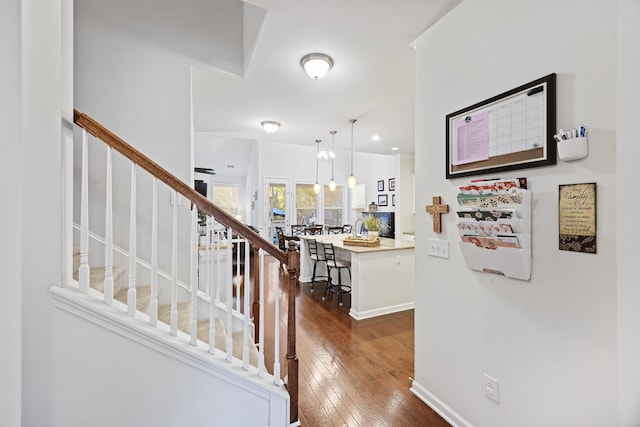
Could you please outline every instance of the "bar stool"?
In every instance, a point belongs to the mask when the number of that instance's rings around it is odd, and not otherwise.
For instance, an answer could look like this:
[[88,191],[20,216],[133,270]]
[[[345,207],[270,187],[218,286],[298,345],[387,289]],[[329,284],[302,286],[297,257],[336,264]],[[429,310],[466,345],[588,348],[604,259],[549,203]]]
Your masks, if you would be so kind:
[[[316,239],[306,239],[309,255],[314,264],[313,269],[311,284],[311,292],[315,291],[314,290],[314,286],[316,279],[316,269],[319,262],[326,262],[325,255],[318,253],[318,245]],[[328,279],[329,276],[325,277],[323,276],[319,278]]]
[[327,233],[330,234],[342,234],[343,232],[343,227],[341,226],[329,226],[331,227],[327,227]]
[[322,233],[323,228],[322,225],[314,225],[316,226],[312,226],[304,228],[304,234],[307,235],[321,235]]
[[[324,256],[327,264],[328,272],[328,283],[322,300],[326,300],[328,293],[333,292],[337,293],[338,296],[339,306],[343,306],[342,297],[342,293],[351,293],[351,285],[343,285],[341,279],[341,273],[342,269],[347,269],[351,282],[351,273],[350,269],[351,265],[350,261],[336,259],[334,247],[332,243],[323,243]],[[338,285],[334,284],[331,274],[331,270],[337,269],[338,281]]]

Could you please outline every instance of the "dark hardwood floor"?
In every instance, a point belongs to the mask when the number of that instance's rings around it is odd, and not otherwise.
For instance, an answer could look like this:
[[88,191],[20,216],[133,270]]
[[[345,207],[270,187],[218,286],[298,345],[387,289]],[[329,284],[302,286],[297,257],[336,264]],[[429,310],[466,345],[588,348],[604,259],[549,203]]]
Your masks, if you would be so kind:
[[[303,427],[347,426],[388,427],[409,426],[446,427],[450,425],[409,391],[414,373],[414,314],[412,310],[365,320],[357,321],[349,316],[350,296],[344,295],[344,307],[339,307],[336,296],[327,301],[321,301],[326,283],[316,283],[315,292],[310,292],[310,283],[300,283],[297,294],[297,352],[299,360],[299,417]],[[274,301],[274,282],[279,281],[281,310],[285,310],[287,298],[287,281],[278,274],[277,263],[268,257],[265,267],[265,289],[267,301]],[[285,369],[284,359],[286,339],[281,334],[281,359],[283,373]],[[267,310],[265,322],[274,322],[273,313]],[[280,324],[281,333],[286,331],[286,321]],[[267,354],[268,367],[274,356]]]

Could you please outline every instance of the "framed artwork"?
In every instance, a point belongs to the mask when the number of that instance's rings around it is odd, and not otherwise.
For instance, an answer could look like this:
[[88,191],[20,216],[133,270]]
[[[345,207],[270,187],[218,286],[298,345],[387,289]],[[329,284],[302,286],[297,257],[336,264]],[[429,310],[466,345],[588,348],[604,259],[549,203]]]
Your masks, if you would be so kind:
[[378,183],[378,190],[379,192],[384,191],[384,180],[379,180]]
[[381,206],[387,206],[388,204],[388,195],[386,194],[382,194],[378,195],[378,205]]
[[556,74],[551,74],[455,112],[446,115],[446,179],[551,165],[556,164],[556,141],[553,136],[556,130]]
[[596,211],[596,183],[577,184],[559,185],[559,250],[589,253],[597,254]]
[[388,182],[389,187],[389,191],[395,191],[395,178],[389,178]]
[[395,194],[392,194],[392,206],[396,207],[394,206],[396,206],[395,201]]

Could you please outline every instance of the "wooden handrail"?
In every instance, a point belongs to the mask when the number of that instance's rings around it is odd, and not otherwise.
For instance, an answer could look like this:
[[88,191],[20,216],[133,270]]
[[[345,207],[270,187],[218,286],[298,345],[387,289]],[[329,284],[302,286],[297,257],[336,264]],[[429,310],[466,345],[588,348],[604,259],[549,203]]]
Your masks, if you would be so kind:
[[99,139],[136,164],[196,205],[198,209],[215,218],[215,220],[226,227],[230,227],[238,235],[251,241],[252,245],[265,251],[282,263],[287,264],[288,260],[288,254],[276,247],[257,233],[214,204],[191,187],[176,177],[139,151],[86,114],[74,110],[74,122],[90,134]]

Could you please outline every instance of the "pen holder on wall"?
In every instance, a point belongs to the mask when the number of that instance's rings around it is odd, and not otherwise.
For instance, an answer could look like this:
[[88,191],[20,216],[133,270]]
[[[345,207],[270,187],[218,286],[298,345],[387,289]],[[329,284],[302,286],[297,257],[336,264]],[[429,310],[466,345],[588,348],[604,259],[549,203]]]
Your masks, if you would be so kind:
[[562,140],[557,142],[557,150],[559,158],[564,161],[571,161],[580,159],[585,158],[588,154],[588,150],[587,137],[585,136],[583,137],[579,137]]

